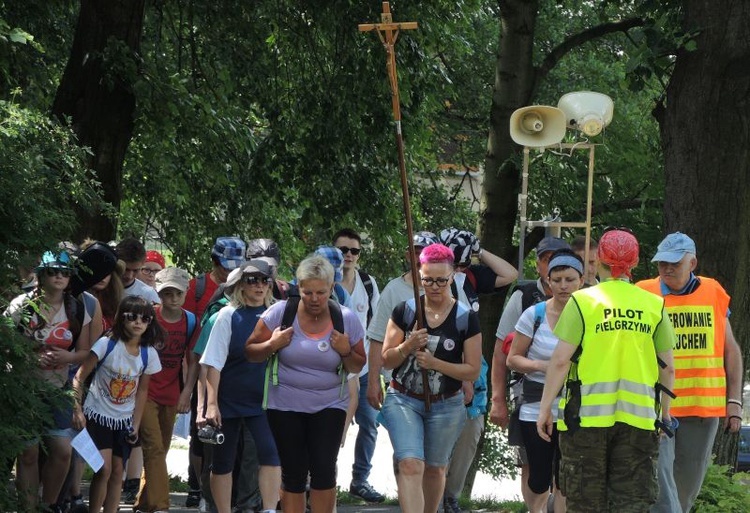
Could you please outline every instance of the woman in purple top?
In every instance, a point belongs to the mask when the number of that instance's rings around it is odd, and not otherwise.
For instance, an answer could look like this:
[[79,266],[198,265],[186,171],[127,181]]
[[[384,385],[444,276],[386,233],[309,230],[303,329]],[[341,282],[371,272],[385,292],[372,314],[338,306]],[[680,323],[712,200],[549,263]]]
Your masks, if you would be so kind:
[[346,373],[359,373],[365,362],[363,341],[364,331],[355,313],[345,307],[340,307],[343,318],[344,334],[334,329],[329,304],[334,282],[334,269],[325,258],[315,254],[303,260],[296,272],[300,297],[294,320],[289,327],[281,326],[287,301],[276,303],[263,313],[245,347],[246,355],[250,361],[261,362],[276,354],[278,369],[268,386],[267,413],[281,461],[283,490],[283,511],[291,513],[303,513],[305,509],[305,492],[308,472],[310,476],[310,505],[312,513],[329,513],[335,508],[336,463],[340,441],[343,432],[349,395],[345,382]]

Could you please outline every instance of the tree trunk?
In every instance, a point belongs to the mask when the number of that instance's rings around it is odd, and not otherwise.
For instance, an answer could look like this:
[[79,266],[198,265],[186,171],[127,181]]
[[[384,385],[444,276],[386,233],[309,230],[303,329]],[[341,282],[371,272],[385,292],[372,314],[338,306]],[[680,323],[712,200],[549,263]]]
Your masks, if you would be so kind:
[[[508,121],[513,111],[529,103],[534,83],[534,70],[532,56],[534,45],[534,35],[538,6],[538,1],[499,1],[501,27],[490,116],[490,123],[481,200],[478,232],[483,243],[490,251],[511,262],[518,261],[512,242],[518,205],[516,198],[519,187],[520,169],[510,158],[520,149],[511,139],[508,128]],[[485,357],[490,361],[494,342],[494,331],[503,305],[504,295],[498,294],[482,298],[481,315]]]
[[[748,256],[750,252],[750,196],[748,192],[750,165],[750,42],[746,30],[750,23],[750,3],[745,0],[726,0],[719,5],[711,0],[684,0],[684,28],[686,32],[696,31],[697,50],[691,52],[683,49],[678,52],[675,68],[667,89],[666,107],[659,115],[666,176],[665,232],[681,231],[690,235],[697,244],[700,274],[716,278],[732,297],[731,310],[740,314],[732,316],[732,325],[736,339],[742,345],[746,370],[748,362],[748,336],[750,332],[750,319],[744,314],[750,310],[750,281]],[[737,438],[725,436],[720,429],[716,443],[717,463],[732,464],[736,458]]]
[[[114,212],[118,212],[121,198],[122,169],[126,151],[132,136],[136,101],[132,86],[137,74],[137,57],[143,25],[145,0],[82,0],[71,53],[55,98],[52,110],[53,115],[60,119],[69,117],[81,145],[91,148],[90,166],[103,186],[104,200],[114,207]],[[88,236],[103,240],[112,240],[116,235],[117,219],[98,211],[89,211],[83,205],[79,209],[79,225],[76,241]]]
[[[508,122],[513,111],[528,104],[534,89],[535,73],[533,63],[534,36],[538,9],[538,1],[513,0],[499,2],[501,30],[500,34],[490,115],[490,123],[481,199],[478,232],[483,244],[487,249],[512,263],[518,260],[517,250],[512,244],[518,206],[517,197],[520,184],[520,169],[511,158],[521,148],[511,140]],[[491,365],[497,325],[508,289],[504,287],[499,293],[481,296],[480,318],[482,329],[483,353],[486,360]],[[465,481],[465,490],[470,490],[476,475],[476,462],[481,453],[481,444]]]

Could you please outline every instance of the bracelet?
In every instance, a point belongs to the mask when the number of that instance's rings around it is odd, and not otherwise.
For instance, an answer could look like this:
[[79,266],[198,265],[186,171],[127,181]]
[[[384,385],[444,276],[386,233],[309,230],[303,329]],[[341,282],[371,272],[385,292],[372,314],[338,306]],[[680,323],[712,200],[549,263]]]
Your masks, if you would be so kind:
[[404,353],[400,344],[397,346],[397,350],[400,355],[405,359],[407,358],[406,354]]
[[742,401],[735,399],[731,399],[731,398],[726,400],[727,404],[735,404],[741,407],[741,409],[743,405]]
[[741,416],[733,415],[732,415],[728,417],[729,420],[733,419],[737,419],[740,420],[741,423],[743,419]]

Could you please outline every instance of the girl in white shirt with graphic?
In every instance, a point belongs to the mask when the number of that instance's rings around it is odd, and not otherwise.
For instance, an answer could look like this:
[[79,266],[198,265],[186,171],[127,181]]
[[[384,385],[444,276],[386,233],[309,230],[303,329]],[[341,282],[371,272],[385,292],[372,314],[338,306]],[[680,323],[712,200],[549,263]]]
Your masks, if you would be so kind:
[[[104,505],[104,513],[116,513],[120,500],[124,463],[128,458],[131,445],[137,441],[138,431],[147,396],[150,376],[162,370],[156,346],[164,344],[166,334],[156,321],[153,304],[139,297],[129,296],[122,300],[116,315],[111,337],[103,337],[96,342],[73,380],[76,402],[73,418],[73,426],[78,429],[86,428],[104,459],[104,465],[93,477],[90,488],[89,511],[99,512]],[[96,372],[84,404],[82,404],[83,384],[88,376],[96,367]]]

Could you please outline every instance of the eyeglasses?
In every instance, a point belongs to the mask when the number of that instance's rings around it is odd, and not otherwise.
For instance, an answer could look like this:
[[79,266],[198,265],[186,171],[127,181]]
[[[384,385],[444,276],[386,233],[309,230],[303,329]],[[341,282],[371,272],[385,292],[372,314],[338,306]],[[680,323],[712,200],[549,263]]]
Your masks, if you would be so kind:
[[243,276],[242,280],[246,283],[252,285],[259,284],[263,284],[267,285],[272,283],[273,279],[269,277],[263,277],[248,275],[250,276]]
[[361,250],[360,248],[350,248],[346,246],[339,246],[341,247],[337,247],[344,255],[349,252],[354,256],[356,256],[360,254]]
[[57,275],[67,278],[72,276],[72,270],[68,269],[57,268],[53,268],[47,267],[45,270],[45,275],[49,277],[53,277]]
[[153,269],[145,267],[143,267],[139,270],[143,273],[148,275],[153,276],[158,273],[161,269]]
[[446,277],[433,278],[427,277],[421,277],[421,281],[424,287],[429,287],[433,285],[437,284],[437,286],[441,288],[446,286],[450,280],[451,276]]
[[144,323],[144,324],[148,324],[152,321],[152,317],[148,315],[134,313],[132,312],[124,312],[123,317],[126,321],[133,322],[137,319]]

